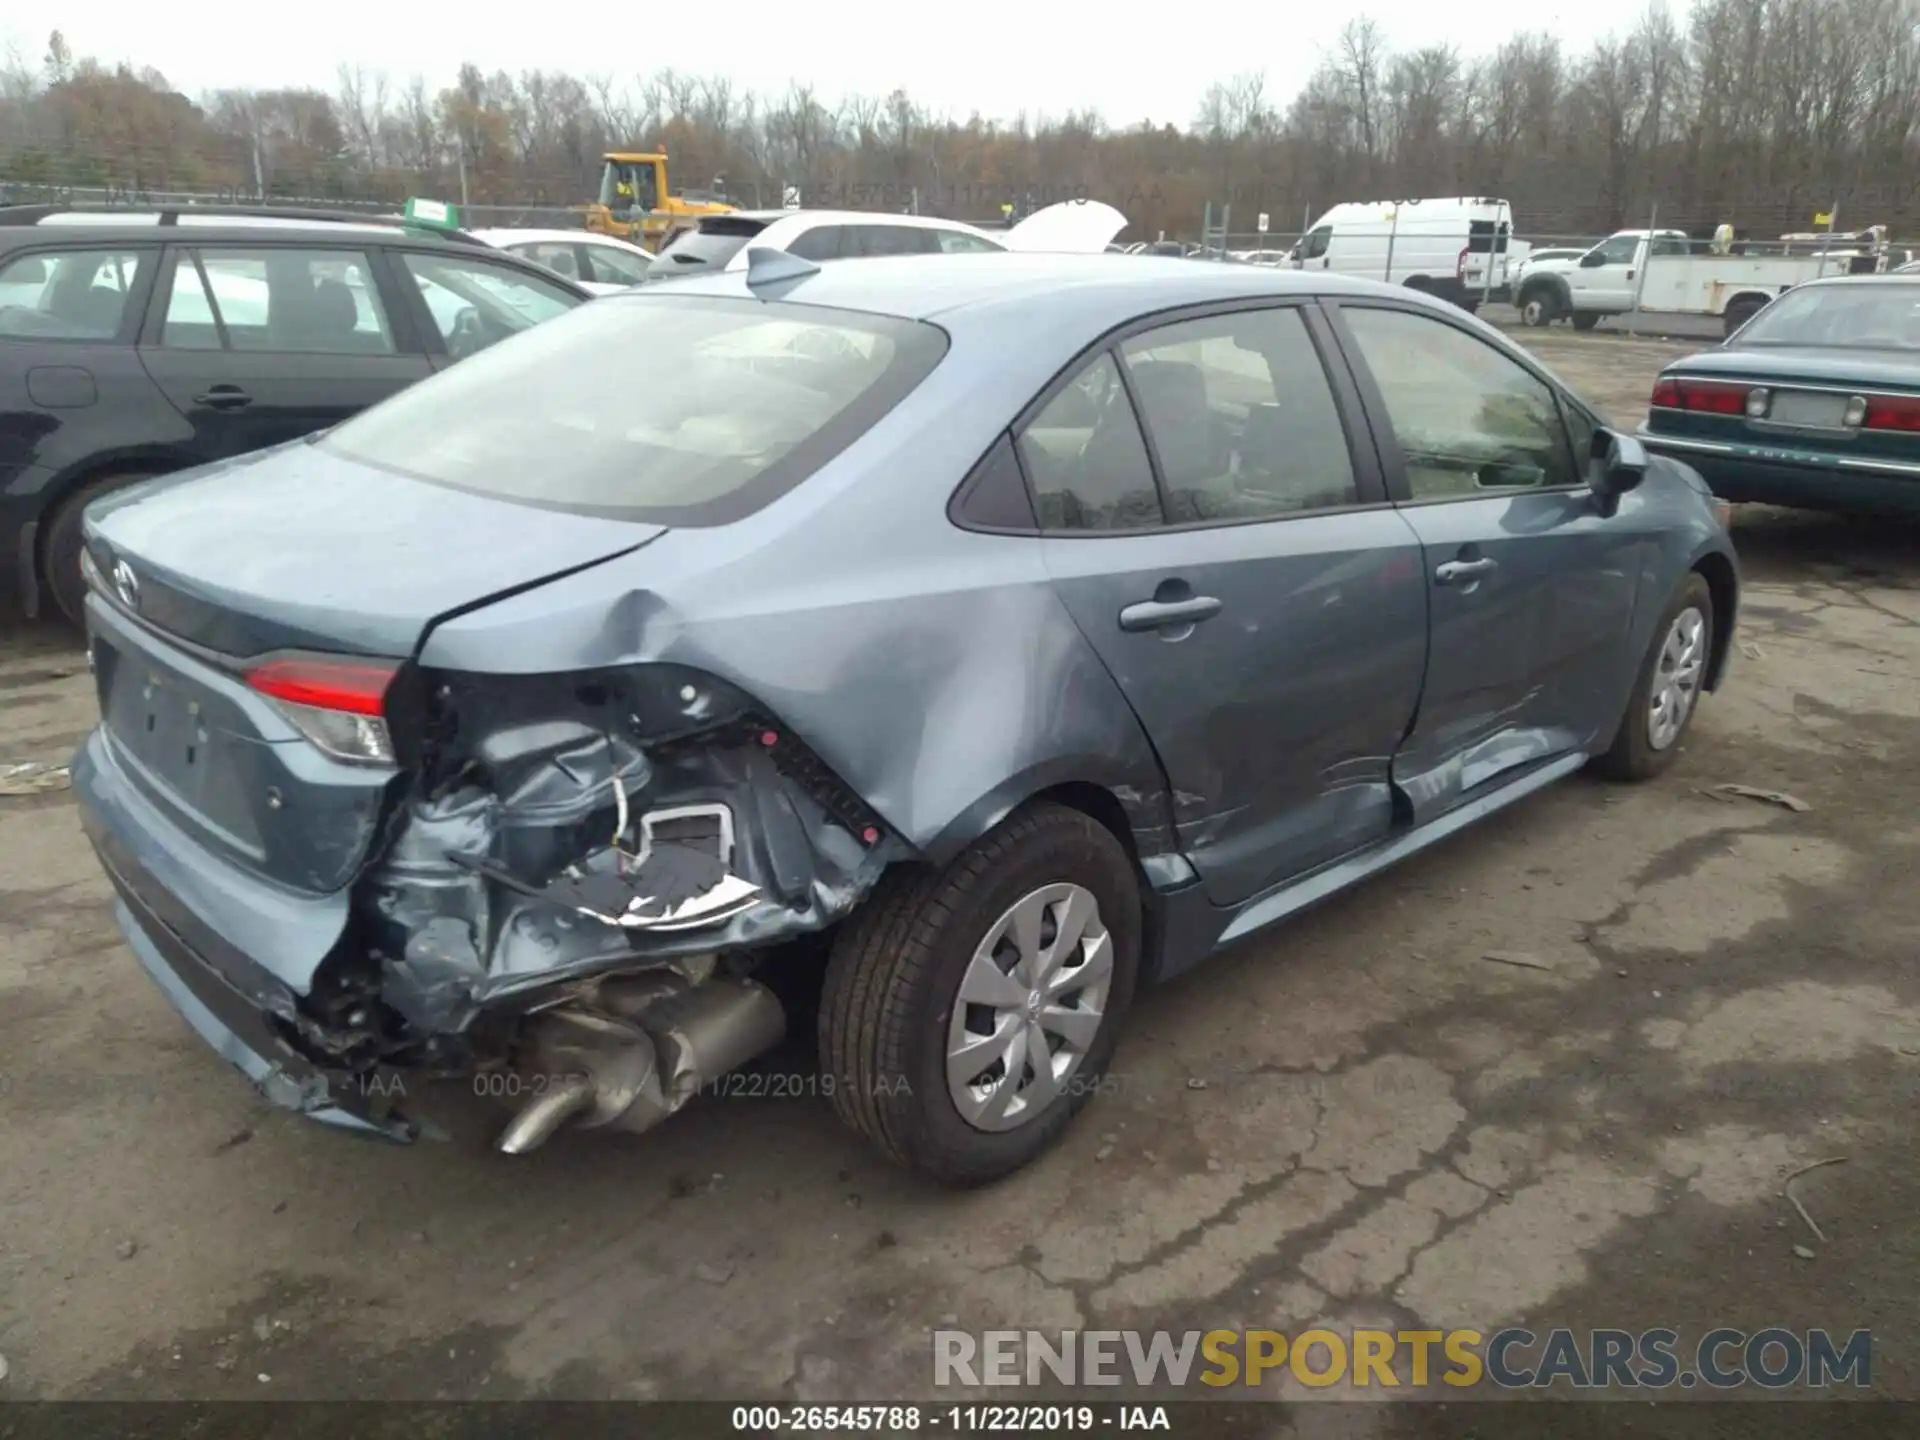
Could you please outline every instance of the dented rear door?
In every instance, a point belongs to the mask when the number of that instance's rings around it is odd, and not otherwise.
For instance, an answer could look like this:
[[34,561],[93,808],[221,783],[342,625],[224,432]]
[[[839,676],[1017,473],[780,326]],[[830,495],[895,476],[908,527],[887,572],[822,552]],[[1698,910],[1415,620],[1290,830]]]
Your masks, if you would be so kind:
[[[1390,759],[1416,708],[1425,649],[1426,605],[1416,536],[1389,507],[1366,452],[1353,451],[1309,321],[1296,306],[1163,325],[1121,342],[1125,389],[1105,353],[1025,426],[1019,445],[1045,528],[1044,557],[1059,594],[1139,716],[1172,783],[1177,836],[1213,902],[1228,906],[1385,835],[1393,822]],[[1148,448],[1128,397],[1138,397]]]

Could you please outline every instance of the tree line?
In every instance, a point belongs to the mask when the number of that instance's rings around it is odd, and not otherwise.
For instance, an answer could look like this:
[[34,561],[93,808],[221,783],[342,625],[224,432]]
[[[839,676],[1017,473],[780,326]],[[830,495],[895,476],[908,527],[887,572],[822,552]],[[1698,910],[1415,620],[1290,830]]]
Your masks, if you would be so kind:
[[1372,18],[1350,21],[1297,95],[1275,96],[1252,70],[1209,86],[1186,127],[1073,111],[1061,116],[934,116],[903,91],[829,98],[799,79],[777,94],[754,94],[724,77],[667,70],[636,78],[543,71],[485,73],[468,63],[445,90],[358,65],[342,67],[333,91],[222,89],[190,99],[155,71],[74,56],[57,31],[39,58],[14,50],[0,70],[0,181],[18,198],[54,186],[397,202],[410,194],[489,205],[566,207],[594,198],[604,150],[664,148],[674,187],[722,187],[739,204],[778,205],[791,187],[806,204],[920,210],[975,220],[1077,194],[1110,201],[1130,216],[1133,235],[1196,235],[1206,206],[1232,205],[1234,231],[1250,231],[1259,211],[1282,233],[1337,201],[1443,194],[1497,194],[1513,201],[1523,234],[1595,234],[1647,220],[1704,232],[1723,220],[1756,237],[1805,229],[1838,201],[1841,229],[1886,222],[1903,236],[1920,235],[1920,0],[1698,0],[1683,25],[1656,0],[1628,29],[1576,53],[1547,33],[1520,33],[1479,56],[1446,44],[1402,51]]

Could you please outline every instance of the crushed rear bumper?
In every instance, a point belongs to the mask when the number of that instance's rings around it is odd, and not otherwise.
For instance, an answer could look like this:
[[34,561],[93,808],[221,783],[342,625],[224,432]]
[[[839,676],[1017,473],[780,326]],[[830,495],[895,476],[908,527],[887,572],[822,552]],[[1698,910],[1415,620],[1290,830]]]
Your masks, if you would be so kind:
[[338,1128],[400,1140],[415,1139],[418,1127],[391,1108],[392,1091],[378,1078],[369,1081],[325,1071],[288,1044],[274,1023],[275,1012],[292,1016],[295,997],[286,986],[250,959],[209,934],[198,947],[184,938],[185,917],[171,923],[164,912],[176,904],[142,862],[138,852],[163,839],[165,821],[134,792],[112,781],[114,762],[98,729],[82,745],[70,773],[84,829],[117,894],[115,917],[131,950],[165,997],[211,1048],[239,1070],[269,1102]]

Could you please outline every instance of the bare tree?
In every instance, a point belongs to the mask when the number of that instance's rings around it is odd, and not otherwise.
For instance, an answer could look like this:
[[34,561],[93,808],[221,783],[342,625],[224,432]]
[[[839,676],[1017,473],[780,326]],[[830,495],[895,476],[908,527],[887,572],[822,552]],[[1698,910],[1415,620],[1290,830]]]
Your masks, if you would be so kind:
[[1683,19],[1654,0],[1618,34],[1574,54],[1548,34],[1513,34],[1479,57],[1445,44],[1397,51],[1374,19],[1352,19],[1295,96],[1274,95],[1260,71],[1237,72],[1206,88],[1187,127],[1137,122],[1116,130],[1093,112],[936,116],[905,91],[829,98],[804,81],[758,96],[726,76],[668,70],[631,79],[531,70],[513,75],[464,66],[442,92],[353,63],[339,68],[331,93],[230,87],[192,101],[150,70],[75,56],[56,32],[41,55],[17,44],[0,57],[0,181],[10,185],[254,187],[379,198],[454,192],[461,160],[474,200],[574,204],[590,195],[607,149],[665,149],[682,184],[725,175],[730,193],[777,196],[790,183],[812,198],[844,186],[890,209],[918,188],[922,204],[975,220],[997,215],[1000,205],[1084,192],[1119,204],[1140,233],[1192,233],[1207,202],[1230,202],[1236,219],[1266,209],[1294,222],[1335,202],[1453,192],[1507,195],[1525,232],[1591,234],[1642,218],[1656,199],[1663,222],[1704,230],[1726,219],[1757,234],[1803,228],[1837,200],[1853,224],[1879,221],[1920,234],[1920,0],[1695,0]]

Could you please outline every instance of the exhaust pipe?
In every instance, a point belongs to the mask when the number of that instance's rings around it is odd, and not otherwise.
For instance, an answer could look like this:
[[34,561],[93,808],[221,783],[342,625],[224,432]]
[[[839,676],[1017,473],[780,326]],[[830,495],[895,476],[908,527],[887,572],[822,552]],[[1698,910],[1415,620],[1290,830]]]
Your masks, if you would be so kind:
[[576,1115],[593,1107],[596,1098],[595,1085],[585,1076],[571,1078],[528,1104],[509,1124],[498,1140],[498,1150],[508,1154],[525,1154],[538,1147]]
[[631,1134],[646,1131],[685,1106],[705,1085],[773,1048],[786,1034],[786,1013],[772,991],[752,979],[713,978],[695,987],[668,971],[608,982],[595,997],[596,1009],[561,1007],[536,1016],[526,1049],[532,1071],[547,1082],[501,1134],[496,1148],[507,1154],[527,1154],[571,1122],[576,1128],[614,1128]]

